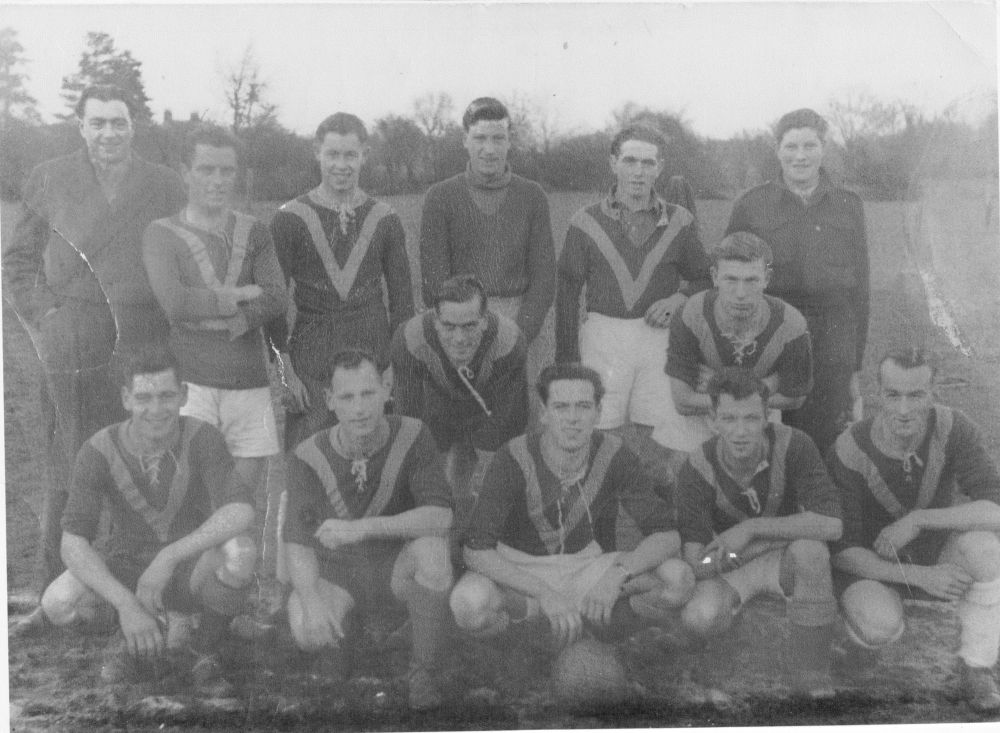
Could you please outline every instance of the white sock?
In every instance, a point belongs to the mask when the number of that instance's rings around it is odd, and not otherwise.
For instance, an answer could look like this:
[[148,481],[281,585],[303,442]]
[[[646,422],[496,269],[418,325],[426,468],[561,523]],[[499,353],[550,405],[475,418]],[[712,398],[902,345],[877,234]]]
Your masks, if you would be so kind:
[[1000,578],[991,581],[973,583],[957,607],[961,626],[959,656],[971,667],[980,667],[991,668],[997,663],[1000,646]]

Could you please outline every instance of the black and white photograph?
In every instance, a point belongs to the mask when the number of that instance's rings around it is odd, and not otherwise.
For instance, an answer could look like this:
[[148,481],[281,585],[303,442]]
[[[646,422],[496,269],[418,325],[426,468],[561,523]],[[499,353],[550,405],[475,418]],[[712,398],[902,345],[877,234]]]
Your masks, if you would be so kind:
[[21,3],[0,13],[0,281],[3,360],[7,693],[0,720],[10,731],[393,731],[746,727],[1000,722],[1000,200],[998,140],[998,5],[994,2],[599,2]]

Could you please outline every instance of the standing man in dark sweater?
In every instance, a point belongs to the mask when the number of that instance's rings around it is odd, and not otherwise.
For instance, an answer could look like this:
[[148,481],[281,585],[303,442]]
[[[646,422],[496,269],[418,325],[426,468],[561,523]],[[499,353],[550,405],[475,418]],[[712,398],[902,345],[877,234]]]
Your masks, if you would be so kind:
[[[413,291],[402,223],[391,207],[371,197],[358,187],[359,175],[368,152],[368,134],[360,118],[340,111],[324,120],[317,128],[314,145],[323,181],[316,188],[282,206],[270,223],[276,251],[287,280],[293,280],[296,315],[291,338],[287,338],[284,318],[273,321],[270,336],[280,350],[286,380],[297,405],[286,414],[285,443],[288,450],[335,419],[324,403],[323,393],[331,356],[345,348],[361,348],[373,352],[382,370],[387,366],[389,341],[395,328],[414,314]],[[383,289],[387,295],[388,309],[383,301]]]
[[[507,161],[512,132],[509,112],[500,101],[484,96],[473,101],[464,113],[465,145],[470,158],[466,171],[431,187],[426,194],[422,215],[420,247],[424,303],[431,307],[443,280],[466,272],[476,275],[484,285],[489,299],[489,308],[514,320],[530,344],[539,333],[555,292],[555,255],[546,196],[538,184],[513,174]],[[535,364],[539,371],[544,356],[538,354],[528,360]]]
[[224,129],[206,125],[193,130],[186,141],[185,180],[189,187],[188,205],[177,215],[151,223],[143,236],[145,262],[150,283],[171,324],[170,345],[179,360],[188,395],[182,414],[203,420],[221,430],[241,478],[257,492],[264,486],[267,458],[280,452],[270,390],[261,327],[287,311],[287,299],[284,281],[268,229],[252,217],[230,210],[239,161],[239,141]]
[[132,152],[133,103],[121,88],[103,84],[84,89],[75,110],[85,147],[67,156],[48,161],[34,169],[24,187],[23,211],[10,241],[3,241],[2,270],[4,292],[29,330],[45,374],[47,405],[55,414],[54,439],[46,447],[54,474],[47,490],[42,516],[36,581],[41,589],[64,568],[59,558],[60,524],[73,458],[85,440],[97,430],[126,417],[110,369],[112,354],[166,337],[168,325],[151,292],[141,260],[141,235],[148,222],[177,212],[186,200],[180,178],[166,167],[147,162]]

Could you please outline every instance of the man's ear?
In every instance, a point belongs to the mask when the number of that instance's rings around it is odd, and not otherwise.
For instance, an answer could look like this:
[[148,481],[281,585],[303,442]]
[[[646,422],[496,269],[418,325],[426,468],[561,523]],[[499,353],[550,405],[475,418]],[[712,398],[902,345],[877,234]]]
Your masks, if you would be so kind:
[[130,408],[128,402],[130,395],[130,390],[123,385],[120,389],[120,395],[123,406],[125,410],[130,412]]
[[181,382],[180,387],[180,391],[181,397],[180,406],[183,407],[187,402],[189,394],[188,385],[186,382]]

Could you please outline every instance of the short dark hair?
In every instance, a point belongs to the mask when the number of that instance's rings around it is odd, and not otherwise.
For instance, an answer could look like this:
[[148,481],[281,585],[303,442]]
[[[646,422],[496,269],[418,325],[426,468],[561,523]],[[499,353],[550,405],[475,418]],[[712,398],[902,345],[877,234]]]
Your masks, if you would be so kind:
[[782,142],[784,136],[790,130],[804,128],[810,128],[815,130],[820,140],[825,140],[825,136],[828,129],[828,124],[824,118],[810,108],[803,108],[786,113],[780,118],[774,129],[774,135],[779,146]]
[[202,145],[215,148],[231,148],[235,151],[238,162],[242,160],[243,148],[242,142],[232,133],[224,127],[209,123],[202,123],[190,130],[186,136],[183,151],[183,162],[189,167],[193,162],[197,146]]
[[485,288],[481,281],[473,274],[459,274],[445,280],[438,288],[433,300],[433,305],[436,312],[440,312],[440,304],[444,302],[455,303],[466,303],[478,294],[480,301],[480,313],[485,313],[487,309],[487,296]]
[[75,115],[82,120],[85,112],[86,102],[90,99],[95,99],[106,102],[113,101],[121,101],[126,105],[129,115],[130,121],[134,121],[136,113],[136,105],[130,94],[120,87],[113,84],[97,84],[86,87],[82,92],[74,108]]
[[605,389],[601,377],[597,371],[578,362],[557,362],[544,368],[540,374],[536,386],[537,392],[543,404],[547,405],[551,383],[558,381],[589,381],[593,386],[595,403],[599,405],[605,393]]
[[466,109],[462,117],[462,125],[466,132],[476,123],[483,120],[492,121],[508,120],[510,125],[511,119],[508,109],[500,100],[490,97],[480,97],[472,101]]
[[726,394],[737,400],[743,400],[751,397],[755,394],[760,395],[763,406],[766,408],[770,392],[766,384],[749,369],[729,366],[718,370],[709,381],[707,390],[710,397],[713,410],[717,410],[721,395]]
[[328,133],[332,133],[345,136],[351,134],[355,134],[361,143],[366,143],[368,139],[368,132],[363,122],[355,115],[343,112],[338,112],[324,119],[316,129],[315,138],[316,143],[322,143]]
[[141,346],[121,357],[115,357],[115,364],[114,375],[119,385],[129,391],[133,388],[134,376],[157,374],[167,371],[172,371],[178,384],[182,381],[179,361],[172,351],[163,343],[150,343]]
[[894,348],[887,351],[878,363],[877,372],[878,382],[881,386],[883,367],[887,362],[891,362],[902,368],[907,370],[920,368],[925,366],[930,369],[932,378],[936,375],[937,367],[929,353],[920,345],[903,348]]
[[722,261],[737,261],[751,263],[762,259],[766,266],[771,267],[773,260],[773,253],[767,242],[761,238],[749,232],[737,231],[728,235],[710,249],[709,255],[714,265],[718,265]]
[[637,140],[653,144],[657,147],[658,157],[662,161],[665,157],[666,153],[667,141],[664,135],[656,129],[645,124],[633,124],[625,127],[616,134],[611,142],[610,151],[613,156],[618,156],[623,144],[630,140]]
[[366,363],[370,364],[380,376],[383,371],[373,353],[365,349],[359,348],[346,348],[335,353],[329,361],[325,383],[331,383],[336,371],[341,370],[353,371],[359,369]]

